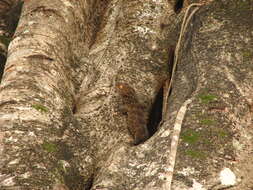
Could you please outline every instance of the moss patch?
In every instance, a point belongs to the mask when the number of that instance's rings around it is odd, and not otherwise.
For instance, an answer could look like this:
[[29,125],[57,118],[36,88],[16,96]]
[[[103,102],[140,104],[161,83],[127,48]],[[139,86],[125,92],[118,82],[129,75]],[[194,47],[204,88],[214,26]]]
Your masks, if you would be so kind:
[[250,62],[253,56],[253,52],[250,51],[252,50],[245,50],[242,52],[243,58],[243,60],[244,62],[249,61]]
[[203,152],[195,150],[187,150],[186,153],[186,155],[191,156],[189,157],[200,159],[204,159],[206,156],[207,155]]
[[38,111],[46,113],[47,111],[48,113],[48,108],[43,105],[39,104],[34,104],[30,107],[32,107]]
[[190,144],[194,144],[200,140],[200,136],[199,132],[197,132],[193,130],[187,130],[183,132],[181,137],[183,141],[184,142]]
[[198,96],[201,102],[202,103],[206,104],[216,101],[218,99],[217,96],[210,94],[202,94]]
[[57,146],[55,144],[47,142],[44,142],[42,145],[43,149],[48,152],[51,153],[52,153],[57,151]]
[[215,125],[217,122],[215,120],[207,118],[200,120],[200,123],[203,125]]

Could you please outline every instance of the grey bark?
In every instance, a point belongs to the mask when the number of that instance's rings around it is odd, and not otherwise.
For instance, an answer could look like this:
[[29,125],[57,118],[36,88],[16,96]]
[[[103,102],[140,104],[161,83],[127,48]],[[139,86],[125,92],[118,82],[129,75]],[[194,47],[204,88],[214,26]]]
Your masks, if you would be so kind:
[[226,167],[233,171],[237,180],[230,189],[251,189],[252,169],[252,120],[253,116],[252,83],[253,74],[252,61],[252,9],[253,1],[215,1],[205,5],[194,15],[181,43],[176,75],[169,101],[169,108],[164,121],[154,135],[144,143],[137,146],[131,146],[126,124],[126,116],[118,111],[120,104],[118,95],[115,90],[115,82],[126,82],[135,89],[139,101],[143,106],[146,113],[150,111],[163,81],[169,77],[168,68],[168,48],[176,43],[184,11],[179,14],[173,13],[173,6],[165,0],[161,1],[126,1],[122,0],[100,1],[52,1],[26,1],[19,25],[9,48],[7,62],[0,90],[0,187],[4,189],[114,189],[167,189],[170,153],[172,130],[178,110],[187,99],[191,99],[184,119],[172,189],[217,189],[226,187],[219,178],[220,172]]
[[[85,66],[81,66],[81,58],[85,57],[89,41],[88,36],[85,35],[91,3],[87,2],[87,6],[83,1],[76,1],[71,3],[59,1],[26,1],[24,7],[18,28],[10,45],[9,46],[8,57],[3,78],[1,85],[1,117],[0,121],[1,131],[1,187],[13,189],[50,189],[54,183],[62,183],[64,180],[64,171],[74,154],[78,154],[79,148],[84,149],[87,143],[81,139],[85,139],[78,130],[78,126],[73,126],[69,124],[73,119],[72,109],[74,100],[75,93],[85,72]],[[69,163],[69,167],[70,173],[78,179],[78,169],[74,167],[74,163]],[[75,137],[79,136],[78,140],[70,141],[71,135]],[[65,132],[68,126],[67,135]],[[72,151],[72,147],[76,148]]]
[[[170,97],[170,113],[178,109],[186,99],[192,98],[192,102],[188,108],[183,125],[178,153],[176,168],[174,179],[175,189],[185,189],[177,186],[183,182],[187,189],[192,186],[196,187],[201,184],[204,189],[221,189],[225,188],[238,190],[241,189],[252,189],[252,155],[252,125],[253,121],[252,104],[253,100],[252,92],[253,78],[252,55],[253,26],[251,21],[253,1],[215,1],[210,4],[202,7],[195,15],[193,25],[189,28],[184,40],[180,53],[180,63],[177,69],[177,73],[173,91]],[[236,183],[230,187],[223,184],[220,175],[224,168],[229,168],[236,175]],[[172,125],[173,113],[167,119],[168,125]],[[230,176],[228,180],[232,180],[232,176]]]

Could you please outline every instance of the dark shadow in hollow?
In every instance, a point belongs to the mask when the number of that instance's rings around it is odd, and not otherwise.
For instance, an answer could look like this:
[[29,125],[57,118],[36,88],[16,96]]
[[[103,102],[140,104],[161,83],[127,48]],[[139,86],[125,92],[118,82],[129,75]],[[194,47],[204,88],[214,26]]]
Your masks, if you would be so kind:
[[6,60],[6,56],[4,56],[4,55],[0,53],[0,84],[1,82],[1,81],[4,69]]
[[[159,90],[156,96],[149,115],[149,118],[147,126],[150,136],[152,136],[158,129],[160,121],[161,123],[162,118],[164,94],[164,86],[162,86]],[[173,71],[174,60],[175,52],[175,46],[170,46],[168,50],[168,71],[169,75],[167,76],[171,76]],[[170,96],[171,90],[170,88],[169,96]]]
[[160,122],[162,118],[162,114],[163,98],[163,88],[161,88],[157,94],[155,98],[155,100],[152,106],[151,110],[149,114],[149,117],[147,126],[150,136],[152,136],[157,130]]
[[178,14],[181,10],[183,6],[184,0],[176,0],[174,7],[175,14],[176,12]]

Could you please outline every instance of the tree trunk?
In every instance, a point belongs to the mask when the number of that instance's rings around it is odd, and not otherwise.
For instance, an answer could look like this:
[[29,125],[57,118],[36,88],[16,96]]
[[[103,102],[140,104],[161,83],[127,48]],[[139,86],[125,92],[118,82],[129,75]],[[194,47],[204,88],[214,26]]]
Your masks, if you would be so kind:
[[[213,1],[187,9],[185,5],[191,5],[190,1],[185,2],[183,9],[174,6],[175,1],[132,0],[88,1],[77,0],[73,1],[25,1],[18,27],[8,49],[8,57],[0,89],[0,187],[4,189],[91,189],[95,190],[170,189],[170,178],[174,172],[172,189],[218,189],[230,187],[230,189],[252,189],[251,180],[253,176],[252,145],[253,94],[252,41],[253,37],[252,10],[253,1]],[[173,155],[178,150],[175,171],[173,172]],[[177,150],[177,136],[180,132],[180,124],[183,120],[182,129]],[[230,175],[230,181],[224,181],[223,173]],[[174,67],[172,57],[175,47]],[[186,23],[182,28],[180,33],[181,22]],[[167,88],[169,79],[172,88]],[[235,183],[232,176],[236,177]]]

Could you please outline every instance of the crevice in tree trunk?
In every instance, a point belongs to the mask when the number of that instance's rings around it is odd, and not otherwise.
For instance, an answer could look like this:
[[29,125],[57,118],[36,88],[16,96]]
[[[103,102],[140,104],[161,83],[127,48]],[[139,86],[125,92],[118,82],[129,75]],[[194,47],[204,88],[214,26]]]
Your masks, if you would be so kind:
[[0,3],[0,19],[3,19],[3,25],[0,25],[0,29],[2,28],[4,31],[3,35],[0,35],[0,83],[2,78],[2,77],[5,66],[6,61],[7,57],[7,49],[10,42],[11,41],[19,21],[23,4],[23,1],[4,1],[2,0]]
[[86,180],[88,181],[84,180],[82,179],[84,179],[82,175],[77,171],[72,171],[69,175],[65,176],[64,177],[65,184],[67,185],[69,189],[74,190],[76,189],[77,190],[81,189],[86,190],[90,190],[93,184],[94,177],[93,175]]
[[[90,25],[93,27],[89,29],[92,30],[91,35],[91,40],[89,44],[89,48],[91,48],[93,44],[94,44],[97,37],[98,32],[103,28],[102,23],[102,18],[103,18],[105,13],[106,13],[107,8],[110,1],[109,0],[105,0],[103,1],[97,0],[93,5],[92,12],[90,13],[91,15],[90,21]],[[88,27],[90,27],[89,25]]]
[[87,182],[86,186],[85,186],[84,190],[90,190],[91,189],[93,184],[94,176],[92,176]]
[[21,13],[22,8],[23,4],[23,1],[19,1],[15,2],[11,5],[10,10],[6,13],[5,18],[7,32],[11,35],[9,36],[13,36],[14,33],[18,24]]
[[[163,86],[161,87],[156,95],[155,99],[150,112],[147,126],[150,136],[152,136],[158,129],[159,124],[162,119],[163,110],[164,100],[164,95],[166,90],[169,90],[168,95],[169,97],[171,93],[171,89],[167,89],[163,83]],[[169,75],[171,78],[173,68],[175,52],[175,48],[174,46],[170,46],[168,51],[169,55],[168,66],[169,70],[168,71]],[[168,79],[171,80],[170,78]]]
[[162,114],[163,98],[163,92],[164,90],[162,86],[158,92],[155,98],[155,100],[152,106],[151,110],[149,114],[149,117],[147,126],[150,136],[151,136],[157,131],[158,127],[159,124],[162,118]]
[[174,11],[178,14],[181,10],[183,6],[184,0],[176,0],[175,4],[174,5]]
[[6,60],[6,56],[5,56],[0,53],[0,84],[1,82],[1,81],[4,69]]

